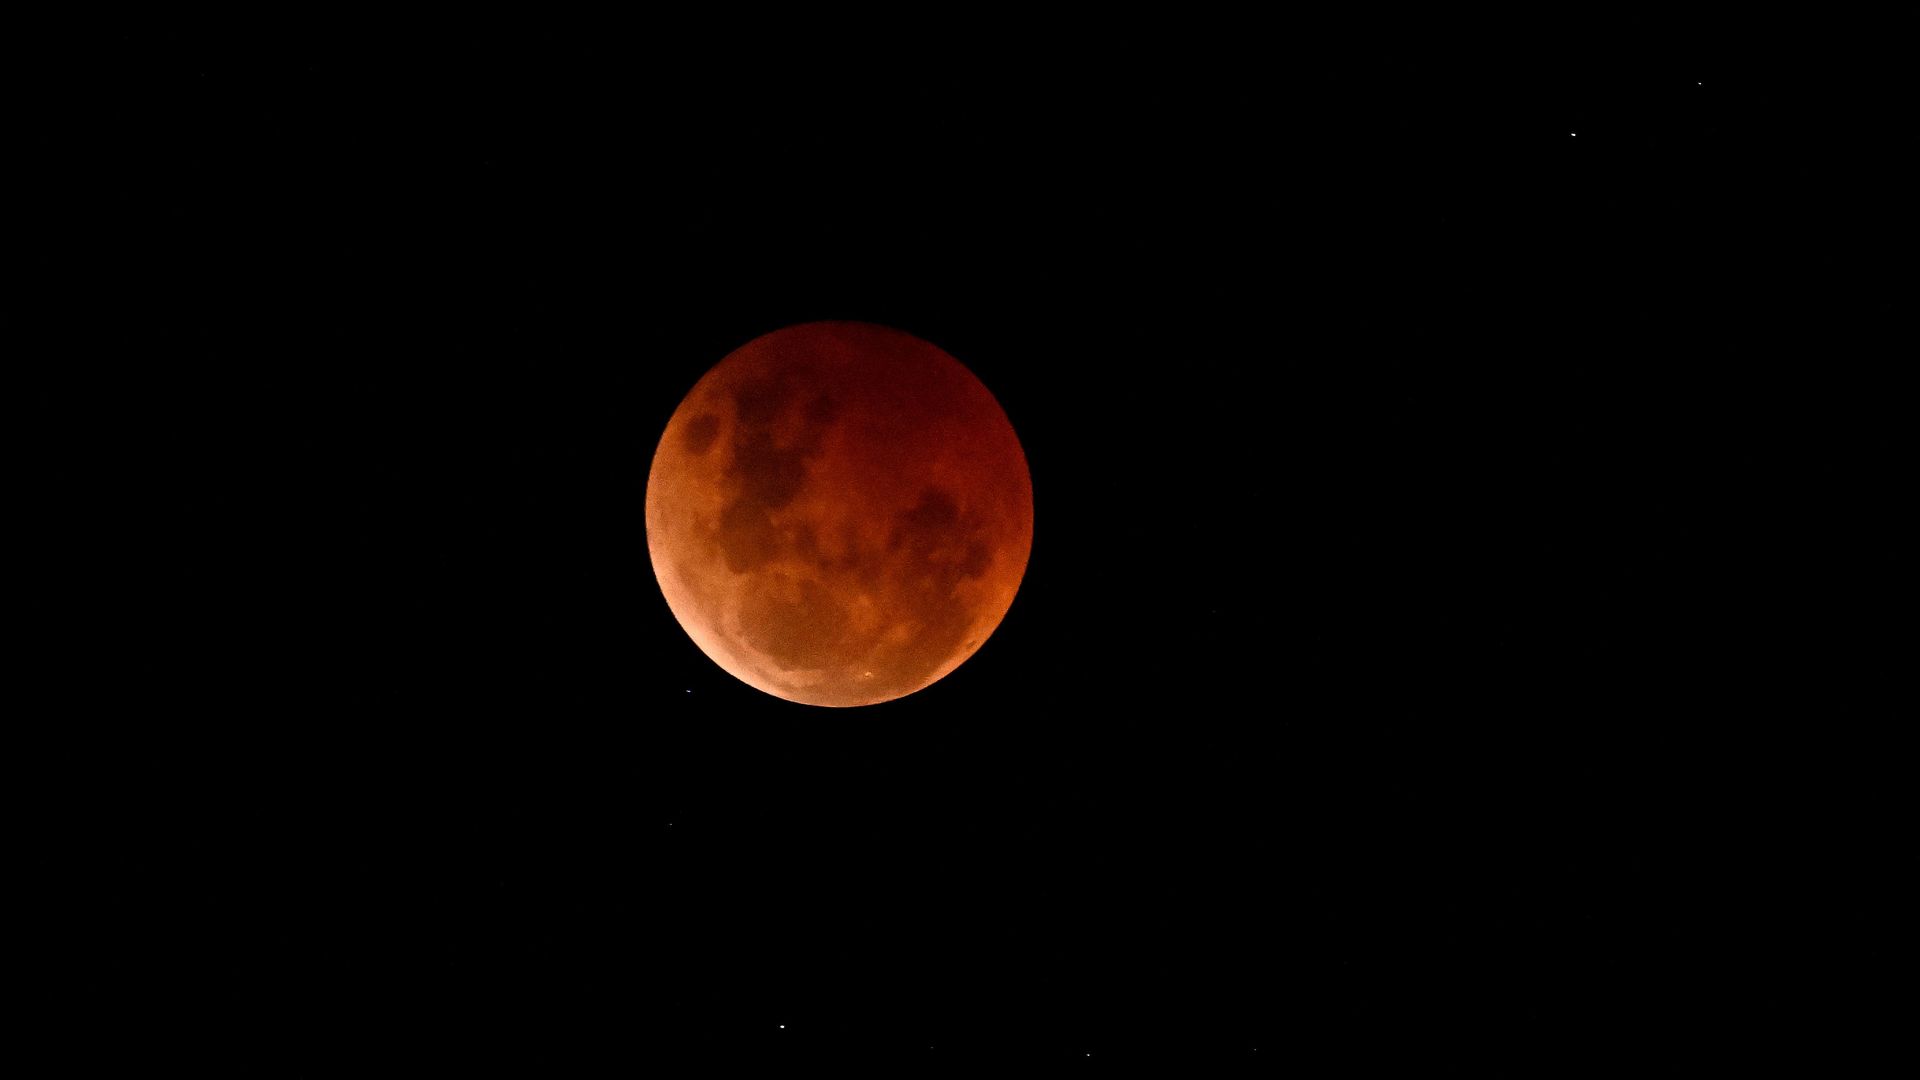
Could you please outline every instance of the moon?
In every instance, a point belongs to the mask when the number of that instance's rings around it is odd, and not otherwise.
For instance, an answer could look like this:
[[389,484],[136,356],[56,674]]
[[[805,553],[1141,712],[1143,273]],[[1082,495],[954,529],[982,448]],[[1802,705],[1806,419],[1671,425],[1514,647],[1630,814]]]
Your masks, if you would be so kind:
[[725,671],[769,695],[816,706],[853,707],[893,700],[924,689],[962,665],[1000,625],[1022,583],[1032,544],[1033,497],[1026,456],[1004,410],[981,381],[942,349],[897,329],[859,322],[813,322],[774,331],[736,349],[700,379],[673,413],[654,454],[647,485],[644,523],[652,566],[670,610],[697,646]]

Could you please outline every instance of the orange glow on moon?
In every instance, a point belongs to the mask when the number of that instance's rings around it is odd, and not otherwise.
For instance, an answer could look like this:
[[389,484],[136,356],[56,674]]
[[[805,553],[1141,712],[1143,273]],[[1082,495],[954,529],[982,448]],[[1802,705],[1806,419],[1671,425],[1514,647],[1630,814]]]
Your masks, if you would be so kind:
[[1029,559],[1033,520],[1031,483],[1025,456],[1005,413],[981,381],[943,350],[903,332],[862,322],[819,322],[788,327],[741,345],[704,376],[676,409],[654,454],[646,495],[646,528],[651,563],[671,611],[699,648],[736,678],[779,698],[821,706],[865,706],[915,693],[955,670],[996,629],[1014,599]]

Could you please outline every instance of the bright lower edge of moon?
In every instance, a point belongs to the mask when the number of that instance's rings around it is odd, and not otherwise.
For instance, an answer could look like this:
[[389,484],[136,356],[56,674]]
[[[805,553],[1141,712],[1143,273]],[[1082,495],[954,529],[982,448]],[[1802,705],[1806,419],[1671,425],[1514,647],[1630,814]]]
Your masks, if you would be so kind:
[[660,588],[675,618],[705,655],[741,681],[785,700],[820,706],[867,706],[909,695],[939,681],[975,653],[1005,618],[1024,576],[1032,543],[1033,499],[1027,460],[1006,414],[985,386],[957,360],[928,342],[892,328],[857,322],[819,322],[787,327],[742,345],[701,378],[674,412],[658,444],[648,477],[645,513],[649,554]]

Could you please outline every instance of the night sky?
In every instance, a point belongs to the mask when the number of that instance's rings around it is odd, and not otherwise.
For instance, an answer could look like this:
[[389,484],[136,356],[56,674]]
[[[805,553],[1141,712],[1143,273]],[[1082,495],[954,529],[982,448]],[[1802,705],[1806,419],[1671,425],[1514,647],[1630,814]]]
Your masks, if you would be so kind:
[[[1893,295],[1832,265],[1801,309],[1780,305],[1782,272],[1825,241],[1870,231],[1893,190],[1868,124],[1690,39],[1632,52],[1444,60],[1421,41],[1142,26],[909,35],[901,49],[750,47],[639,24],[411,36],[402,44],[135,33],[102,39],[116,75],[86,138],[113,162],[83,182],[105,225],[85,239],[114,349],[70,354],[36,403],[51,430],[110,427],[111,443],[52,437],[46,487],[110,528],[76,530],[74,551],[114,581],[67,631],[107,634],[124,660],[79,678],[73,712],[141,794],[105,810],[110,917],[129,932],[125,994],[170,1014],[162,1036],[263,1076],[329,1073],[370,1061],[623,1073],[668,1066],[877,1062],[895,1073],[1141,1065],[1282,1069],[1630,1063],[1709,1024],[1728,972],[1727,809],[1716,782],[1738,726],[1708,676],[1732,585],[1718,527],[1760,455],[1731,435],[1751,387],[1794,387],[1807,343],[1842,352]],[[821,710],[767,697],[715,667],[676,625],[649,567],[642,509],[651,451],[680,398],[722,356],[761,333],[815,318],[881,322],[929,340],[968,365],[1005,407],[1032,466],[1035,544],[1018,600],[979,654],[928,690],[869,709]],[[109,483],[77,490],[61,469],[110,456]],[[1804,206],[1840,169],[1852,195]]]

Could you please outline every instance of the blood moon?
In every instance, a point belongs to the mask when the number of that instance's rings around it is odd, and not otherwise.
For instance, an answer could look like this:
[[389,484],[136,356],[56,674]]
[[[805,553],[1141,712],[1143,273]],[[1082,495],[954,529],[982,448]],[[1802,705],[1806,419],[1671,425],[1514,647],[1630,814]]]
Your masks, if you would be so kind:
[[859,706],[899,698],[924,688],[956,669],[996,629],[1012,603],[1029,561],[1033,521],[1032,488],[1025,455],[1005,412],[984,385],[952,356],[924,341],[892,328],[856,322],[816,322],[787,327],[742,345],[701,378],[673,414],[654,454],[646,494],[646,532],[653,569],[672,613],[701,650],[732,675],[770,695],[817,706]]

